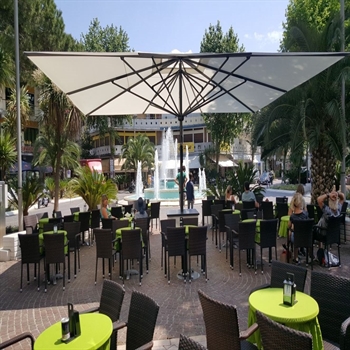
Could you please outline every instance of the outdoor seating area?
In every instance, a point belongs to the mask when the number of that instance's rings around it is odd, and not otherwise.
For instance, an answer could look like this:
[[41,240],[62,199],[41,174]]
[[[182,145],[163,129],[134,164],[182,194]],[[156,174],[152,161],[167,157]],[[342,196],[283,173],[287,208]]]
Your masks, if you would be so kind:
[[[350,304],[350,245],[341,245],[342,266],[329,269],[314,264],[313,270],[305,265],[298,266],[277,261],[287,241],[286,237],[277,238],[277,219],[266,220],[254,218],[241,221],[236,209],[224,209],[220,202],[220,207],[224,214],[213,215],[217,231],[211,235],[211,218],[206,226],[202,226],[202,217],[184,222],[184,227],[176,227],[176,219],[166,219],[167,207],[160,207],[160,224],[153,226],[153,232],[145,235],[143,231],[150,227],[150,220],[139,220],[132,231],[129,220],[105,220],[102,228],[87,228],[84,240],[94,245],[82,245],[80,222],[64,222],[64,211],[58,237],[62,238],[54,256],[46,262],[52,264],[52,268],[46,270],[57,277],[55,281],[46,287],[44,282],[50,282],[49,277],[44,278],[44,264],[40,250],[46,243],[45,238],[55,237],[54,233],[29,234],[24,237],[38,237],[38,254],[28,260],[0,263],[1,273],[4,283],[0,313],[2,322],[8,323],[8,328],[0,327],[0,341],[4,341],[20,333],[15,325],[20,322],[21,330],[29,332],[43,349],[46,343],[45,334],[57,331],[61,318],[67,315],[67,299],[81,313],[82,322],[93,323],[94,316],[86,317],[86,312],[93,309],[112,318],[112,322],[118,320],[127,321],[128,327],[111,326],[109,334],[104,335],[113,349],[134,348],[129,343],[135,339],[133,298],[134,293],[148,299],[154,310],[140,314],[140,306],[136,307],[137,319],[144,317],[150,324],[149,337],[143,341],[156,349],[167,349],[157,340],[174,339],[175,347],[187,349],[184,344],[190,344],[210,349],[219,349],[218,344],[245,340],[250,349],[260,348],[264,343],[264,333],[259,331],[259,324],[264,318],[255,316],[254,310],[259,310],[264,316],[264,306],[258,300],[282,303],[283,285],[287,272],[294,274],[297,291],[298,308],[294,312],[296,318],[300,319],[303,303],[319,305],[319,313],[314,307],[304,319],[309,323],[318,317],[319,328],[311,327],[306,337],[300,336],[307,342],[312,339],[317,349],[321,349],[321,344],[327,339],[339,344],[350,344],[350,318],[350,310],[341,306]],[[223,308],[218,311],[212,310],[225,323],[224,311],[236,313],[238,330],[248,329],[242,338],[224,330],[216,335],[203,306],[204,299],[211,305]],[[333,318],[339,318],[334,327],[345,332],[342,339],[322,335]],[[113,318],[109,314],[107,285],[112,290],[108,293],[119,295],[116,290],[122,290],[120,303],[113,307]],[[300,332],[288,333],[288,327],[281,327],[271,322],[266,325],[287,337],[298,337]],[[22,264],[29,263],[29,284],[23,285],[21,276]],[[327,303],[338,291],[341,295],[335,302],[340,311],[330,312]],[[322,298],[323,287],[319,275],[326,281],[330,277],[328,295]],[[277,310],[273,322],[289,315]],[[274,240],[264,238],[273,229],[275,233]],[[60,272],[53,268],[56,263],[61,263]],[[42,317],[43,310],[49,310],[49,317]],[[74,279],[70,278],[73,271],[70,261],[74,262]],[[28,322],[29,312],[33,320]],[[302,325],[295,329],[305,330]],[[75,218],[82,217],[78,211]],[[147,301],[141,301],[141,305],[145,306]],[[199,343],[189,338],[200,339]],[[224,218],[223,229],[220,221]],[[225,251],[220,251],[219,247],[224,247]],[[276,250],[272,256],[270,249]],[[107,320],[101,317],[102,324]],[[226,336],[233,338],[227,341]]]

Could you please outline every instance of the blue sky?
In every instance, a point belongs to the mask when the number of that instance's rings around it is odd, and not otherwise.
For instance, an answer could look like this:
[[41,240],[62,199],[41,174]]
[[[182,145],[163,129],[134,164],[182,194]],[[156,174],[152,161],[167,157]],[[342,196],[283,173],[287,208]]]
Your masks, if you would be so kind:
[[87,33],[92,18],[98,18],[102,27],[109,25],[120,26],[128,34],[130,47],[136,51],[157,52],[169,53],[174,50],[182,52],[199,52],[201,42],[206,29],[211,24],[215,25],[219,21],[225,34],[232,25],[234,31],[238,36],[240,44],[244,44],[246,52],[278,52],[279,43],[282,33],[282,24],[285,20],[285,11],[289,2],[288,0],[213,0],[209,1],[195,0],[55,0],[56,5],[62,12],[66,28],[66,32],[72,34],[74,38],[80,39],[81,33]]

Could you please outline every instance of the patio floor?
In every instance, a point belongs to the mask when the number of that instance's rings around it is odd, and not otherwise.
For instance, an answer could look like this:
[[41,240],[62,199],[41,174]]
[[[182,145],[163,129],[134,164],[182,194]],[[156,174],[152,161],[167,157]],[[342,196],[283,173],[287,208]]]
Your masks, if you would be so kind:
[[[171,282],[169,286],[160,265],[161,239],[159,232],[159,225],[156,230],[154,219],[153,232],[151,236],[151,254],[152,258],[149,265],[149,273],[143,275],[142,286],[138,286],[138,278],[135,276],[124,282],[126,291],[121,313],[121,320],[127,320],[128,311],[132,289],[138,290],[152,297],[160,306],[154,337],[155,343],[154,349],[177,349],[177,344],[180,333],[193,337],[205,344],[205,331],[201,308],[197,292],[199,288],[212,297],[226,303],[235,304],[238,309],[240,328],[244,330],[247,326],[248,314],[248,299],[249,293],[252,288],[268,282],[270,278],[270,268],[266,262],[268,251],[264,252],[264,274],[260,273],[260,265],[256,274],[245,265],[245,255],[242,253],[242,277],[238,272],[238,253],[235,249],[234,261],[235,266],[232,271],[227,263],[225,249],[220,253],[212,241],[211,230],[208,234],[207,252],[208,256],[208,283],[203,276],[189,284],[177,278],[176,274],[180,267],[180,259],[176,260],[179,265],[171,270]],[[46,294],[43,285],[39,293],[36,289],[36,282],[32,281],[29,285],[24,284],[23,292],[19,293],[20,277],[20,261],[0,262],[0,342],[23,332],[30,331],[36,337],[46,328],[67,315],[67,302],[73,303],[78,311],[90,308],[98,304],[103,281],[101,268],[99,269],[97,285],[94,284],[95,260],[95,247],[83,246],[81,250],[81,270],[78,274],[77,278],[66,284],[66,290],[62,292],[62,280],[58,281],[57,286],[50,285]],[[342,267],[329,270],[315,265],[314,270],[350,277],[350,242],[342,245],[341,250]],[[114,267],[113,280],[121,283],[118,277],[119,262]],[[281,238],[277,242],[278,248],[277,257],[279,258],[285,239]],[[118,333],[118,342],[121,346],[125,341],[125,331]],[[166,213],[169,207],[161,207],[161,219],[166,218]],[[308,274],[305,290],[309,293],[310,281],[310,273]],[[201,213],[201,206],[197,203],[194,207]],[[203,219],[199,215],[199,223]],[[261,253],[257,252],[258,260]],[[30,275],[33,276],[33,268]]]

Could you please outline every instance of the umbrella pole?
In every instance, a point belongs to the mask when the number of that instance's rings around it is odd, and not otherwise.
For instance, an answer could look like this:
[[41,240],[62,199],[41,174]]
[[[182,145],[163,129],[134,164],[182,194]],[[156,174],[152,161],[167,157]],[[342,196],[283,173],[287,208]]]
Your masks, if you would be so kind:
[[184,180],[182,168],[183,166],[183,121],[184,118],[181,114],[178,118],[180,125],[180,209],[181,213],[183,213],[184,205]]

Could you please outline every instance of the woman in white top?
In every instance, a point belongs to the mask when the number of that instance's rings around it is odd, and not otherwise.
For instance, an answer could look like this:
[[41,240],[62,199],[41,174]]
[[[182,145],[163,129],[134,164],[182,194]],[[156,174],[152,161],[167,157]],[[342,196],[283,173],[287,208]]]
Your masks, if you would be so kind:
[[225,193],[225,200],[228,201],[232,201],[235,205],[236,203],[235,196],[233,195],[232,186],[230,185],[228,185],[226,190]]

